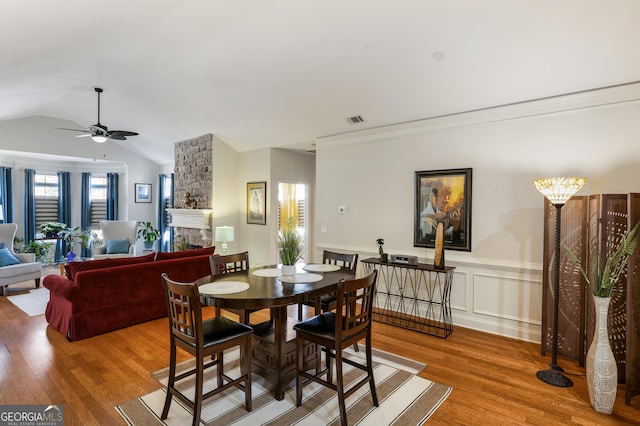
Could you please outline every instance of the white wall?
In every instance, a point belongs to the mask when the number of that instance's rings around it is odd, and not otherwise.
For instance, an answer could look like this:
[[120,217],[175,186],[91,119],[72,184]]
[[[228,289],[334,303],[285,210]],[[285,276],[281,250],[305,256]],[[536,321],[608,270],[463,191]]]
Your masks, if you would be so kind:
[[[360,252],[362,258],[377,256],[376,238],[385,238],[385,252],[418,256],[423,261],[432,262],[433,250],[413,247],[414,195],[414,171],[462,168],[473,168],[472,207],[472,252],[446,251],[447,265],[456,267],[452,296],[454,324],[533,341],[540,342],[543,234],[543,196],[533,187],[532,180],[542,176],[575,175],[586,177],[590,182],[579,194],[640,192],[640,101],[640,88],[632,85],[622,92],[618,89],[448,117],[319,139],[317,145],[317,195],[315,229],[317,250],[326,248]],[[339,215],[336,208],[340,205],[348,206],[347,214]],[[320,232],[321,225],[325,225],[328,232]]]
[[[275,194],[271,191],[270,165],[271,149],[261,149],[242,153],[240,160],[238,173],[240,177],[237,183],[241,236],[237,249],[244,251],[249,251],[250,266],[266,265],[274,262],[270,254],[270,246],[272,237],[271,228],[273,223],[271,205],[271,200]],[[267,182],[267,207],[266,211],[267,219],[267,225],[246,224],[247,209],[246,202],[247,182]]]
[[[211,195],[213,215],[212,222],[212,231],[214,232],[216,226],[234,226],[234,242],[229,242],[227,252],[231,254],[242,250],[241,241],[240,213],[241,207],[237,188],[240,154],[220,139],[214,136],[212,142],[213,169],[212,174],[212,195]],[[213,241],[216,246],[216,253],[222,253],[221,242]]]

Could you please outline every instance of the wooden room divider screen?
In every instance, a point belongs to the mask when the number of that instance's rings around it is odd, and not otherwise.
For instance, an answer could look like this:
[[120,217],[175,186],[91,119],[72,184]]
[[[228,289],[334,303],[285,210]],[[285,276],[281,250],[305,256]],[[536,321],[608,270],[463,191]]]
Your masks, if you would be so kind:
[[[605,257],[611,247],[616,245],[630,224],[635,224],[640,218],[640,194],[604,194],[572,197],[562,209],[561,245],[566,245],[579,256],[589,272],[599,244],[604,248],[602,252]],[[619,381],[625,384],[625,399],[628,405],[632,396],[640,393],[640,246],[631,258],[626,275],[621,278],[612,297],[608,321],[610,341],[617,363]],[[560,262],[560,292],[558,326],[558,355],[576,359],[583,366],[588,348],[593,338],[595,326],[595,311],[590,291],[580,273],[561,249]],[[541,351],[544,356],[552,341],[553,276],[556,209],[545,198],[545,210],[543,265],[542,332]]]

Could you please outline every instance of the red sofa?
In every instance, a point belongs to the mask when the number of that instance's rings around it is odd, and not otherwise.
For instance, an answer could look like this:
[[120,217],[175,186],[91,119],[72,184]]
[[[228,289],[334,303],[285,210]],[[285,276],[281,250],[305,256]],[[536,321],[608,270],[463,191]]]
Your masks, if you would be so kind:
[[50,299],[46,308],[45,317],[50,326],[66,336],[68,340],[75,341],[147,321],[167,316],[166,302],[161,280],[161,273],[167,273],[170,278],[178,281],[189,282],[210,274],[209,258],[213,253],[214,247],[171,253],[160,253],[137,257],[108,259],[80,262],[73,262],[65,266],[66,276],[56,275],[47,275],[43,281],[43,286],[50,290]]

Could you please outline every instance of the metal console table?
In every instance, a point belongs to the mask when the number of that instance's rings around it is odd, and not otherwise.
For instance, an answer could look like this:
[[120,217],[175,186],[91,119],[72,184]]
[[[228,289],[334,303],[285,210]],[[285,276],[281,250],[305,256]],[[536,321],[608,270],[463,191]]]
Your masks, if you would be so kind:
[[376,294],[374,300],[374,320],[440,337],[445,338],[454,330],[451,315],[450,298],[454,267],[447,267],[443,270],[436,269],[431,265],[425,264],[409,265],[393,263],[383,263],[377,258],[370,258],[360,261],[367,275],[375,269],[379,270]]

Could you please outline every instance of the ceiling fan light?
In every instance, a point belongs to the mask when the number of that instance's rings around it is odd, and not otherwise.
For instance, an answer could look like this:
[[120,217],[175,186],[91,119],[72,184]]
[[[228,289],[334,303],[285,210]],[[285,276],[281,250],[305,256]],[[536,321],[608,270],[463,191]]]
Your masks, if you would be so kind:
[[92,135],[91,137],[93,141],[98,143],[102,143],[106,142],[108,138],[106,136],[100,135]]

